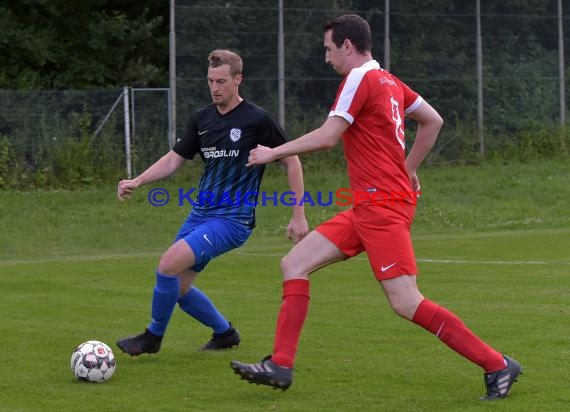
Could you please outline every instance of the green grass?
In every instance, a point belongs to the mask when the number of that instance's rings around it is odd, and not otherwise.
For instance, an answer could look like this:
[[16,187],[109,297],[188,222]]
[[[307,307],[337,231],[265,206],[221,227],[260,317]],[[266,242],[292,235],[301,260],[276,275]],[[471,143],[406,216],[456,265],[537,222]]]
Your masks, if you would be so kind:
[[[114,197],[114,187],[75,192],[0,193],[0,332],[3,356],[0,365],[0,411],[73,411],[77,410],[178,411],[558,411],[570,409],[568,320],[570,316],[570,255],[570,223],[568,215],[570,168],[564,163],[549,162],[545,164],[426,169],[421,176],[424,193],[417,211],[414,238],[421,273],[418,280],[422,293],[457,313],[473,330],[493,346],[521,361],[526,371],[507,400],[485,404],[476,398],[484,391],[480,369],[455,354],[432,335],[392,313],[363,256],[325,268],[313,276],[311,306],[298,353],[294,386],[285,393],[245,383],[230,371],[229,360],[257,361],[271,351],[275,320],[280,303],[281,283],[277,261],[290,248],[282,233],[290,212],[286,208],[268,207],[258,210],[259,226],[246,246],[213,261],[197,282],[241,331],[243,340],[238,350],[210,354],[197,351],[211,332],[176,309],[160,354],[133,359],[117,351],[117,372],[110,382],[96,386],[75,381],[68,365],[72,349],[83,340],[98,339],[113,345],[118,337],[141,331],[148,321],[155,266],[160,255],[171,239],[188,210],[174,205],[152,208],[142,189],[130,203],[118,203]],[[347,183],[343,174],[313,172],[307,179],[307,191],[332,190]],[[308,213],[312,225],[335,213],[333,208],[309,208]],[[283,178],[271,171],[264,186],[266,190],[284,190]],[[166,186],[174,190],[181,183],[169,182]]]

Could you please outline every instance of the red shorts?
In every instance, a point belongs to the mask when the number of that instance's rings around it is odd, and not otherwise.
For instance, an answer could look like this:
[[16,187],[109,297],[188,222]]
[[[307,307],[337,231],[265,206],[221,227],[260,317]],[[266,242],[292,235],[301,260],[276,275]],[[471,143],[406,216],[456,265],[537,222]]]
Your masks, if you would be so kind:
[[415,211],[415,206],[401,201],[389,203],[385,205],[370,205],[360,204],[338,214],[334,217],[318,226],[315,230],[323,235],[339,248],[349,258],[357,255],[363,251],[367,252],[369,261],[376,278],[380,281],[405,275],[414,275],[418,274],[410,231]]

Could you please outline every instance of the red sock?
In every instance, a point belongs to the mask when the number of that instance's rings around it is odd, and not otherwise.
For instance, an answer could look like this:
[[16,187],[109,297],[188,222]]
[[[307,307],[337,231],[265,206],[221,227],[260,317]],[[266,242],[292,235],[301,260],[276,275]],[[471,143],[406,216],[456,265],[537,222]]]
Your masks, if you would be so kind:
[[485,372],[489,373],[504,369],[505,365],[503,356],[485,343],[472,332],[466,326],[458,317],[446,309],[431,301],[424,299],[418,307],[413,317],[412,321],[421,326],[432,333],[448,346],[464,357],[483,368]]
[[308,310],[310,294],[309,291],[309,281],[304,279],[294,279],[283,282],[283,298],[277,322],[274,346],[272,357],[273,362],[284,367],[293,367],[296,352],[301,332]]

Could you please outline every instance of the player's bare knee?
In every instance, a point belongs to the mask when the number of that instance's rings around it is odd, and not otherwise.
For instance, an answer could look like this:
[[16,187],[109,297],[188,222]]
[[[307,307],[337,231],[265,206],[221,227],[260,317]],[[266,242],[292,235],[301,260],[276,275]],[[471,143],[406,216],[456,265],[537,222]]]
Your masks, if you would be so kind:
[[163,255],[160,260],[157,268],[158,272],[159,272],[166,275],[176,275],[178,274],[175,267],[174,266],[172,259],[165,255]]
[[389,301],[393,311],[399,316],[404,318],[410,320],[412,319],[415,312],[417,306],[403,300],[391,300]]
[[282,258],[280,264],[283,277],[284,280],[299,279],[308,279],[308,273],[304,267],[297,261],[291,258],[290,255],[286,255],[286,256]]
[[294,262],[292,262],[292,259],[288,256],[290,255],[285,255],[281,260],[280,265],[281,271],[284,275],[287,274],[291,273],[294,269]]

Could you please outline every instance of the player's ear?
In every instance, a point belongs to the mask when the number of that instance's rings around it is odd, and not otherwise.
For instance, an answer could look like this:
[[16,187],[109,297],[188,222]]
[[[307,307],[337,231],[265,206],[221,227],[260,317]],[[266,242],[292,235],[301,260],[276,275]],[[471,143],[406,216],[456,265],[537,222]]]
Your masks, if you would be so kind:
[[354,48],[352,43],[350,39],[345,39],[341,47],[346,52],[344,53],[348,53]]
[[236,87],[237,86],[239,86],[241,84],[242,80],[242,74],[237,74],[234,79]]

